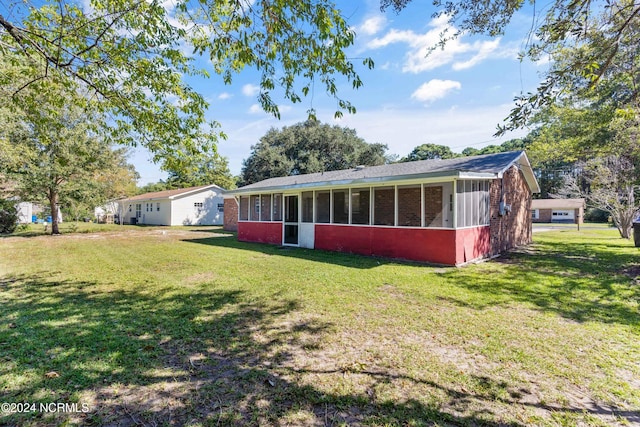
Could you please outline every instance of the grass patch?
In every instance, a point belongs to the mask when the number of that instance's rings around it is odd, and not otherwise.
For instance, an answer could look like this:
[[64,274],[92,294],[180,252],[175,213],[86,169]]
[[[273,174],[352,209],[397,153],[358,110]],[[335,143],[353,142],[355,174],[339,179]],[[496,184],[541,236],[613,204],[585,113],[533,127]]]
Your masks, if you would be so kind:
[[459,268],[439,268],[350,255],[237,242],[234,236],[215,227],[122,227],[91,234],[0,238],[0,389],[5,403],[76,403],[88,411],[0,413],[0,424],[42,426],[55,424],[84,425],[487,425],[491,426],[566,425],[632,425],[640,422],[640,328],[638,268],[639,250],[612,230],[556,231],[534,235],[534,245],[491,262]]

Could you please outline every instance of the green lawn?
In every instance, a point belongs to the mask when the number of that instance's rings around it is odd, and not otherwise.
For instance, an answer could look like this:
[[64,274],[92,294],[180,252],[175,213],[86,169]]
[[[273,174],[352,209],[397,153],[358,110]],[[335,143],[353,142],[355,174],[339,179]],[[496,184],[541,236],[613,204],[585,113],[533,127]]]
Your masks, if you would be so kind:
[[215,228],[163,228],[111,227],[103,232],[42,236],[27,232],[17,237],[0,238],[0,402],[11,403],[78,403],[53,412],[0,413],[0,425],[46,426],[59,424],[109,426],[218,425],[473,425],[500,426],[561,425],[637,425],[640,421],[640,251],[629,241],[619,239],[616,230],[558,231],[534,234],[535,244],[508,257],[462,268],[442,268],[341,254],[236,242],[235,236]]

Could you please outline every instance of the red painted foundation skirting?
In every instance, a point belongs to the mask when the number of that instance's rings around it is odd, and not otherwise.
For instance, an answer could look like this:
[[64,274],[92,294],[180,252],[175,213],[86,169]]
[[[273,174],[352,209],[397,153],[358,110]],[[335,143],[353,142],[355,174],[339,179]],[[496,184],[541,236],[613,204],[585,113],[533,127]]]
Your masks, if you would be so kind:
[[381,227],[362,227],[327,225],[316,225],[315,232],[315,248],[333,251],[356,253],[364,255],[385,257],[452,265],[456,264],[456,253],[455,249],[456,231],[443,229],[391,228]]
[[274,244],[278,245],[282,244],[283,224],[280,222],[238,222],[238,241]]
[[[376,256],[450,265],[457,265],[487,256],[490,252],[490,226],[460,229],[401,228],[316,224],[314,247],[323,250],[353,253],[370,256]],[[238,241],[275,244],[282,245],[282,222],[238,222]]]
[[483,227],[468,228],[456,230],[456,264],[460,264],[471,261],[476,259],[488,257],[491,253],[490,234],[490,226],[481,226]]

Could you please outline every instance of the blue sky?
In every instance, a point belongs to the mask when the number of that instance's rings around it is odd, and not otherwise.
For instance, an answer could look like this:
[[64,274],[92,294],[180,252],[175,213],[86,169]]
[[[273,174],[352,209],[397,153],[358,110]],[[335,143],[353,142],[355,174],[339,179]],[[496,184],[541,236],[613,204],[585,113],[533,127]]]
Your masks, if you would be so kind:
[[[336,2],[356,34],[355,45],[347,51],[351,58],[372,57],[376,67],[371,71],[362,66],[358,70],[364,86],[354,91],[346,81],[340,87],[340,95],[353,103],[357,110],[355,115],[345,114],[341,120],[334,119],[335,101],[319,88],[312,99],[305,99],[299,104],[282,103],[280,121],[262,111],[257,104],[259,75],[248,69],[235,77],[233,84],[225,86],[218,76],[188,82],[210,102],[209,119],[218,121],[229,138],[218,145],[219,153],[228,158],[231,172],[239,175],[243,160],[249,156],[252,147],[271,127],[280,128],[305,120],[307,109],[316,108],[318,119],[323,122],[356,129],[358,135],[370,143],[388,144],[390,154],[405,156],[415,147],[425,142],[446,145],[458,152],[469,146],[477,148],[525,135],[526,129],[509,134],[499,140],[493,138],[497,125],[506,117],[513,105],[513,98],[520,93],[533,91],[539,81],[539,75],[548,65],[543,61],[535,64],[518,60],[518,53],[525,47],[533,16],[530,9],[517,13],[503,37],[497,38],[464,36],[448,43],[444,50],[436,50],[427,57],[426,52],[438,39],[438,34],[448,26],[445,21],[431,18],[434,9],[429,2],[415,0],[399,15],[392,11],[380,12],[378,0],[348,0]],[[166,178],[166,174],[150,162],[148,153],[138,149],[130,159],[141,176],[140,185]],[[209,67],[203,59],[200,65]],[[355,64],[361,64],[361,60],[354,59]]]

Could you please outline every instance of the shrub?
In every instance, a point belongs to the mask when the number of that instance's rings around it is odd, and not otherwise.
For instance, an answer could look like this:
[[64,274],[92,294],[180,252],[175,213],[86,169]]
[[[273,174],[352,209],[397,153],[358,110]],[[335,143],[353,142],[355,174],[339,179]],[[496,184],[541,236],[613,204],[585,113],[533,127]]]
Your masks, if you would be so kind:
[[610,214],[607,212],[597,208],[590,208],[586,209],[584,219],[586,222],[601,223],[607,223],[609,219]]
[[10,234],[14,232],[17,226],[18,217],[18,213],[16,209],[16,202],[9,200],[4,199],[0,199],[0,234]]

